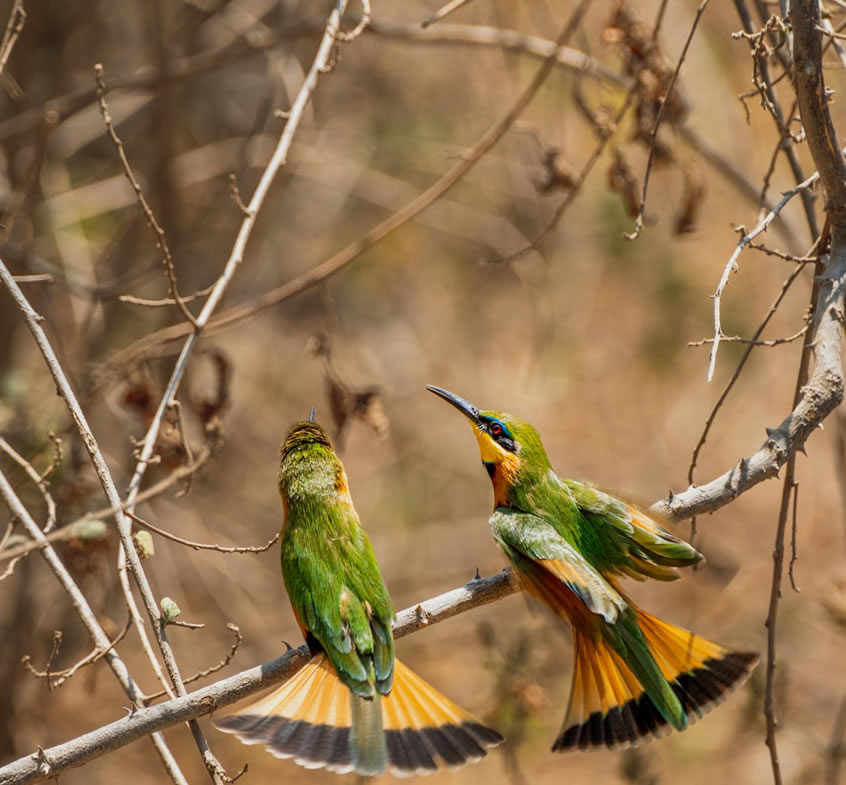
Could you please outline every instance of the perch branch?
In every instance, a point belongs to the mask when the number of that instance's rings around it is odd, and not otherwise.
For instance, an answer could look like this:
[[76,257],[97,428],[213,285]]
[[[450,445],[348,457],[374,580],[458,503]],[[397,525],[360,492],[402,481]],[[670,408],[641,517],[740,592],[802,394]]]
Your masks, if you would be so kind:
[[[215,711],[280,682],[296,673],[310,658],[308,647],[303,645],[270,662],[244,671],[184,696],[150,707],[137,710],[129,716],[51,748],[24,757],[0,769],[0,785],[25,785],[52,777],[69,768],[81,765],[95,758],[120,748],[144,736]],[[488,578],[474,579],[464,586],[399,612],[394,627],[394,637],[400,638],[469,610],[498,600],[516,592],[508,570]],[[43,773],[39,768],[39,763],[48,765],[49,773]]]

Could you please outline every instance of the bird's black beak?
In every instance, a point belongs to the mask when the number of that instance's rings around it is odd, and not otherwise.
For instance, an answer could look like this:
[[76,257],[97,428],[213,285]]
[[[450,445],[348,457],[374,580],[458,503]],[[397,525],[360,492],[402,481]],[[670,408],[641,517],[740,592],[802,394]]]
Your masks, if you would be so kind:
[[316,422],[316,407],[312,407],[309,418],[309,422],[313,424]]
[[476,425],[479,421],[479,409],[475,406],[459,396],[441,388],[431,385],[427,385],[426,389],[440,397],[449,403],[461,412]]

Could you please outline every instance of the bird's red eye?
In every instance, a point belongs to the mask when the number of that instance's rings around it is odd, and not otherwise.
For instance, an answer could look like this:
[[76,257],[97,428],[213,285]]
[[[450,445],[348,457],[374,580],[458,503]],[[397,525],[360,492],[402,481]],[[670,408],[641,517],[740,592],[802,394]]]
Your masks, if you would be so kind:
[[496,436],[500,435],[503,431],[502,426],[497,423],[494,423],[491,427],[491,433]]

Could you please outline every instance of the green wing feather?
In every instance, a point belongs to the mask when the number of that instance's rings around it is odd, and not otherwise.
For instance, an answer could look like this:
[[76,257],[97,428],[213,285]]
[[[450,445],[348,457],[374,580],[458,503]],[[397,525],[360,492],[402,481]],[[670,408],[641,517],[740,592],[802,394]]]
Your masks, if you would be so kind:
[[618,570],[638,579],[649,577],[661,580],[674,580],[679,576],[675,568],[693,565],[701,561],[702,555],[686,542],[672,534],[646,513],[634,506],[591,486],[572,480],[560,480],[588,523],[592,524],[601,540],[605,540],[606,550],[619,550],[628,558],[625,563],[617,565]]
[[564,576],[562,580],[582,601],[590,611],[613,623],[628,605],[620,595],[584,557],[547,520],[531,514],[519,512],[506,508],[497,508],[489,520],[494,537],[518,570],[529,572],[542,568],[534,562],[541,560],[560,562],[561,567],[556,574]]

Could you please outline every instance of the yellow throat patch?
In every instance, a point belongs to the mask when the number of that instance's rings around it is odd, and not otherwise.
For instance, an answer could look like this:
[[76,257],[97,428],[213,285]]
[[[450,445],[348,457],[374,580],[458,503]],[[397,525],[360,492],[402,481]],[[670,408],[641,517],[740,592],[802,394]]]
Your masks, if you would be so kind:
[[474,426],[473,429],[479,445],[481,458],[484,463],[495,465],[495,471],[492,476],[495,507],[505,505],[507,492],[516,479],[520,464],[520,460],[517,455],[508,451],[495,442],[488,433],[479,428]]

